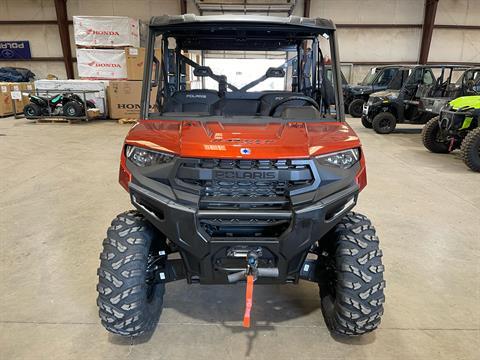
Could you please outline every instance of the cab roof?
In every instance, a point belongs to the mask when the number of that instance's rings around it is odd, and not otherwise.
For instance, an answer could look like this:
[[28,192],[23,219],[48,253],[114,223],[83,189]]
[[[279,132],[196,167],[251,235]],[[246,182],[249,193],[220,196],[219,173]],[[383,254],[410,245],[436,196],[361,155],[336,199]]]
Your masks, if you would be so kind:
[[219,15],[199,16],[192,14],[183,15],[165,15],[151,18],[150,29],[154,31],[176,39],[181,48],[196,50],[274,50],[289,48],[298,45],[301,41],[325,34],[327,37],[335,30],[335,26],[331,20],[316,18],[308,18],[295,16],[281,17],[254,15]]
[[213,26],[225,24],[236,25],[244,27],[259,25],[286,26],[308,29],[309,30],[318,30],[319,33],[323,30],[335,30],[335,25],[331,20],[319,18],[310,18],[295,16],[283,17],[259,15],[218,15],[200,16],[193,14],[187,14],[183,15],[164,15],[151,18],[150,27],[161,28],[167,28],[173,26],[196,26],[201,27],[207,25]]

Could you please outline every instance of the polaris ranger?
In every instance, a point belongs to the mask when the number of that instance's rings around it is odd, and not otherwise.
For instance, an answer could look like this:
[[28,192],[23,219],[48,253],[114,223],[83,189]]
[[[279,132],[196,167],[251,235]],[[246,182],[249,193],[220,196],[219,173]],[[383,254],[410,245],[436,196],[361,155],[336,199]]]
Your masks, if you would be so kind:
[[[366,182],[365,158],[358,135],[345,123],[335,25],[331,21],[317,18],[224,15],[218,16],[179,15],[155,17],[150,20],[142,96],[141,120],[129,131],[121,151],[119,182],[129,194],[134,210],[122,213],[113,220],[104,241],[98,273],[98,304],[101,321],[107,330],[125,336],[135,336],[154,330],[161,311],[166,282],[183,279],[192,284],[246,284],[246,302],[243,325],[250,326],[254,284],[296,284],[301,280],[319,283],[320,305],[328,328],[334,333],[351,336],[364,334],[377,328],[383,313],[384,287],[382,255],[375,229],[368,218],[352,211]],[[312,61],[297,61],[299,81],[291,81],[292,71],[285,71],[285,66],[269,66],[258,79],[247,82],[240,76],[227,78],[218,68],[208,66],[208,55],[218,53],[238,56],[238,61],[263,52],[283,53],[287,62],[291,51],[301,60],[307,47],[312,49]],[[332,60],[333,83],[327,84],[323,52],[329,52]],[[180,78],[183,64],[193,69],[192,89]],[[161,44],[163,59],[157,59],[154,52],[155,44]],[[274,88],[267,91],[254,91],[266,82]],[[167,57],[173,46],[175,60],[172,67]],[[149,106],[152,91],[157,94],[154,106]],[[204,54],[202,65],[191,59]]]
[[[362,123],[366,128],[373,128],[378,134],[387,134],[394,131],[397,123],[402,123],[407,122],[415,124],[424,124],[434,116],[432,113],[424,111],[421,101],[422,98],[435,97],[442,93],[448,84],[445,79],[447,74],[457,68],[465,69],[465,66],[447,65],[407,65],[402,67],[403,73],[408,75],[400,89],[389,89],[371,94],[367,103],[363,108]],[[434,71],[442,73],[440,77],[435,76]]]
[[372,67],[360,84],[356,85],[349,85],[344,87],[344,94],[345,108],[352,117],[358,118],[362,117],[363,107],[368,100],[369,95],[375,92],[388,89],[400,89],[403,81],[406,77],[402,74],[401,66],[397,65],[391,65],[393,66]]

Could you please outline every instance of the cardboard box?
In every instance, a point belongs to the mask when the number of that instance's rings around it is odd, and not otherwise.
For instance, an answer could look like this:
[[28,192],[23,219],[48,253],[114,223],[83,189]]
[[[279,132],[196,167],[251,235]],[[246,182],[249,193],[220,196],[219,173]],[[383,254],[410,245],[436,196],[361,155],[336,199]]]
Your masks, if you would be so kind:
[[12,100],[13,104],[14,104],[16,113],[23,113],[24,103],[21,91],[22,91],[23,85],[22,83],[9,83],[10,95],[11,97],[13,91],[20,93],[20,99],[18,100]]
[[[128,80],[143,80],[144,64],[145,58],[145,54],[146,48],[140,48],[130,47],[125,49],[126,64],[127,72],[127,76]],[[155,55],[157,59],[161,60],[161,52],[160,48],[155,50]],[[152,78],[154,75],[152,73]]]
[[35,89],[33,81],[32,83],[21,83],[22,99],[24,108],[30,101],[29,96],[31,94],[35,95]]
[[13,105],[12,100],[10,94],[10,84],[5,82],[0,82],[0,116],[5,116],[14,114],[13,113]]
[[127,79],[127,70],[125,49],[77,49],[77,58],[78,76],[82,78],[93,79],[106,79],[111,80]]
[[[108,86],[107,93],[109,111],[109,115],[111,119],[131,118],[138,119],[140,115],[140,105],[141,99],[142,81],[110,81]],[[155,103],[157,90],[156,88],[152,90],[152,92],[150,99],[150,104],[151,108]]]
[[140,47],[140,26],[139,21],[128,17],[116,16],[73,16],[73,20],[75,44],[80,46],[95,47],[122,47],[129,46]]

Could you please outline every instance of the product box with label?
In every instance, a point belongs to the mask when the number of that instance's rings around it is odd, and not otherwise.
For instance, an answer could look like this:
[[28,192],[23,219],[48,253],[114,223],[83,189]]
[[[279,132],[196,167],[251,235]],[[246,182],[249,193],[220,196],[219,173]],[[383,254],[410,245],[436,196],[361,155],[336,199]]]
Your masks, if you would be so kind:
[[[125,49],[126,54],[126,58],[127,76],[128,80],[143,80],[144,65],[145,55],[145,48],[137,48],[131,47]],[[161,52],[160,48],[155,50],[155,55],[157,59],[161,60]]]
[[34,83],[21,83],[22,98],[23,102],[23,107],[29,103],[30,102],[29,95],[31,94],[35,94],[35,90]]
[[[107,91],[108,97],[109,115],[111,119],[132,118],[139,119],[140,111],[141,94],[142,86],[142,81],[110,81],[109,86]],[[153,88],[150,100],[150,105],[155,104],[156,92],[156,88]]]
[[123,47],[127,46],[140,47],[140,27],[139,21],[128,17],[116,16],[73,16],[73,20],[75,44],[78,46],[95,47]]
[[127,70],[125,49],[77,49],[77,64],[79,77],[91,79],[127,79]]
[[10,95],[12,99],[13,103],[15,107],[15,111],[18,113],[23,113],[24,103],[22,95],[23,84],[21,83],[9,83]]
[[13,114],[13,109],[12,100],[10,94],[10,84],[5,82],[0,82],[0,116],[5,116]]

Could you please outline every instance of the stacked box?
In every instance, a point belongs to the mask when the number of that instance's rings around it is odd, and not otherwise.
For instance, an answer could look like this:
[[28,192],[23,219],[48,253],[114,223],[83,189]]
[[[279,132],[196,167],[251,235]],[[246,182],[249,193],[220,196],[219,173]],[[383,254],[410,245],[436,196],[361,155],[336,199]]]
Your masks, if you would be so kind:
[[[88,48],[77,49],[77,59],[78,73],[81,78],[88,79],[126,80],[142,80],[143,76],[145,55],[145,48],[136,48],[131,47],[122,49],[86,49]],[[161,55],[160,49],[156,49],[155,53],[158,59]]]
[[[29,94],[34,91],[34,83],[27,83],[23,82],[19,83],[13,82],[0,82],[0,116],[5,116],[14,114],[14,104],[16,113],[22,113],[25,105],[29,103]],[[17,95],[21,98],[13,100],[12,97],[13,95]],[[17,93],[12,95],[12,92],[16,92]]]
[[93,47],[126,47],[130,46],[135,47],[140,47],[140,25],[139,21],[128,17],[116,16],[73,16],[74,33],[75,43],[78,46]]
[[[107,91],[108,97],[109,115],[111,119],[132,118],[138,119],[140,115],[141,100],[142,81],[110,81]],[[150,108],[154,106],[156,100],[157,88],[153,88],[150,97]]]
[[15,107],[15,111],[18,113],[23,113],[23,109],[25,104],[23,99],[22,92],[23,88],[24,90],[24,86],[20,83],[9,83],[10,95],[11,97],[12,95],[13,90],[14,91],[19,93],[21,98],[18,100],[12,100],[13,103]]
[[145,29],[139,21],[128,17],[114,16],[73,16],[75,43],[77,47],[77,58],[78,74],[80,78],[89,79],[127,80],[142,80],[145,54],[145,49],[141,45]]
[[0,116],[5,116],[14,114],[13,113],[13,105],[10,93],[10,83],[4,82],[0,82]]
[[[125,118],[138,118],[140,113],[140,99],[144,69],[145,49],[142,45],[146,43],[145,37],[147,30],[143,23],[128,17],[106,16],[73,16],[75,43],[77,47],[77,58],[78,74],[80,78],[92,80],[107,80],[111,83],[108,88],[108,110],[110,118],[114,119]],[[156,56],[160,59],[161,51],[156,49]]]
[[78,74],[81,78],[88,79],[127,79],[127,70],[125,53],[125,49],[77,49],[77,58]]

